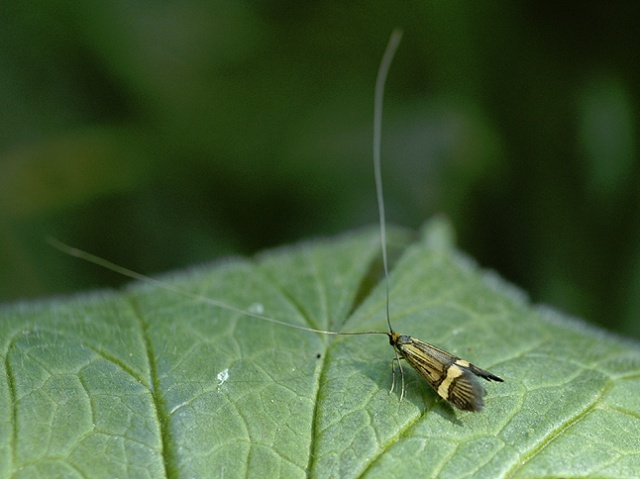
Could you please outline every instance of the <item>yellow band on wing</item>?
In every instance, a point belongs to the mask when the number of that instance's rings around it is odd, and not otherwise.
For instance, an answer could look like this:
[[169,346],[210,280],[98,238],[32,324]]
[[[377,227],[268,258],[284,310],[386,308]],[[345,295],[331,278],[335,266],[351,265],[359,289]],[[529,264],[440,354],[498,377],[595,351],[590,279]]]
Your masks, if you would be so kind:
[[448,368],[447,373],[445,378],[439,386],[437,392],[443,399],[448,399],[449,393],[449,389],[454,380],[459,377],[463,374],[463,370],[454,363]]

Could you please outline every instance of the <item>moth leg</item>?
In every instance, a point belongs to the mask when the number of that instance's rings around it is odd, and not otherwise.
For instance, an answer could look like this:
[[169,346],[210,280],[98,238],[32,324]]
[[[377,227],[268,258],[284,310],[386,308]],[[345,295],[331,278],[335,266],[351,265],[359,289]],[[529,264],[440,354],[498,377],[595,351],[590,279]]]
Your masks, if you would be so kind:
[[392,382],[391,387],[389,391],[389,395],[390,394],[394,391],[395,387],[395,365],[396,359],[394,358],[391,363],[392,373]]
[[395,385],[395,364],[397,363],[398,367],[400,371],[401,381],[401,392],[400,401],[402,401],[404,397],[405,390],[405,386],[404,371],[400,362],[401,358],[396,350],[394,348],[395,357],[392,361],[392,383],[390,393],[394,391]]
[[405,391],[405,382],[404,371],[400,362],[400,360],[398,357],[398,366],[400,370],[401,380],[401,392],[400,401],[402,401],[404,397]]

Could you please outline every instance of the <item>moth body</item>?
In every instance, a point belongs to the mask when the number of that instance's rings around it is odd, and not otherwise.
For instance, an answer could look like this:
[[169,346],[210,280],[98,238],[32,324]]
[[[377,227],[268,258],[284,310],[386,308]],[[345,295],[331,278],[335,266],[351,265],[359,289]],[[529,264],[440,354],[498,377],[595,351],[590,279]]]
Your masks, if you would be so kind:
[[477,377],[480,377],[488,381],[494,381],[503,382],[501,378],[437,347],[407,335],[402,335],[392,330],[389,334],[390,343],[398,353],[396,359],[400,368],[399,359],[405,359],[427,382],[440,396],[458,409],[472,411],[480,411],[484,405],[483,397],[485,392]]

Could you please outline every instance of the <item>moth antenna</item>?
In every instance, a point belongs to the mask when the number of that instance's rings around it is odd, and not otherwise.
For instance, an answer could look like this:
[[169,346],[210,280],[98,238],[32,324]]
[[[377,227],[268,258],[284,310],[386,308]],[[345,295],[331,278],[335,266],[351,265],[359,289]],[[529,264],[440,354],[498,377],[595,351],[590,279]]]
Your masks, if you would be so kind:
[[385,280],[386,296],[386,316],[389,332],[393,332],[390,320],[390,293],[387,251],[385,210],[384,203],[381,169],[381,132],[384,89],[388,72],[393,59],[402,37],[402,29],[395,29],[392,33],[383,56],[377,75],[375,90],[374,111],[373,140],[373,155],[377,202],[379,213],[380,235]]
[[388,71],[402,36],[402,29],[395,29],[392,33],[383,56],[377,75],[375,90],[373,137],[373,154],[377,201],[379,212],[380,234],[385,279],[386,297],[386,317],[389,331],[341,332],[321,330],[290,323],[235,307],[209,297],[200,295],[134,271],[82,250],[68,245],[52,237],[47,238],[47,242],[53,247],[66,254],[100,266],[135,280],[141,281],[204,303],[223,309],[276,324],[300,330],[329,335],[355,336],[360,335],[389,335],[393,332],[390,320],[390,294],[386,236],[386,225],[380,161],[381,128],[384,88]]
[[68,245],[54,238],[50,237],[46,240],[51,246],[68,255],[73,256],[115,272],[127,277],[160,287],[165,290],[223,309],[254,318],[304,331],[312,332],[329,335],[345,335],[388,334],[385,332],[376,331],[356,332],[339,332],[322,330],[290,323],[232,306],[220,301],[201,295],[191,292],[187,290],[142,274],[116,264],[98,256]]

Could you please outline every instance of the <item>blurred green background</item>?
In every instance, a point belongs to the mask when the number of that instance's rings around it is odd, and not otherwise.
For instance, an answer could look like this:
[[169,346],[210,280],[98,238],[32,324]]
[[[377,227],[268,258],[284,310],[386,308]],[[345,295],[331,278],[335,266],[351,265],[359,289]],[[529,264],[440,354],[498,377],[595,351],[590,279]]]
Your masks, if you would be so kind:
[[0,9],[0,300],[4,302],[122,283],[127,279],[58,253],[44,242],[49,235],[149,275],[230,255],[247,255],[273,246],[354,229],[377,221],[371,158],[373,91],[377,67],[392,28],[403,27],[404,37],[388,78],[383,125],[383,173],[389,222],[416,229],[435,212],[445,214],[455,226],[460,247],[479,262],[526,290],[535,302],[544,302],[617,331],[640,338],[640,170],[637,162],[640,4],[609,2],[500,2],[363,1],[149,2],[139,0],[91,2],[37,0],[30,2],[2,2]]

